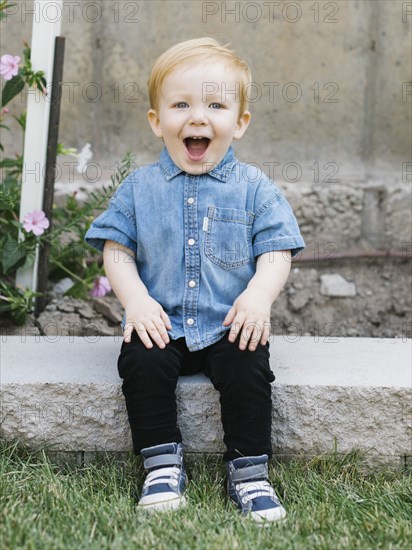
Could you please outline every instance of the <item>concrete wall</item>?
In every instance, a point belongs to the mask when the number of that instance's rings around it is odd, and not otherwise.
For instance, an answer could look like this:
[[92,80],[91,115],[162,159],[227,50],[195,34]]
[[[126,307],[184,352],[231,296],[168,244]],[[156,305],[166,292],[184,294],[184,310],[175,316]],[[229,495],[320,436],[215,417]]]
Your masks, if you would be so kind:
[[[282,180],[282,168],[289,162],[300,163],[305,181],[314,181],[312,162],[319,161],[320,182],[332,171],[324,165],[331,161],[340,167],[340,176],[346,179],[383,168],[398,182],[402,182],[402,166],[410,156],[412,95],[402,97],[411,87],[404,84],[411,81],[411,3],[394,0],[357,0],[326,2],[293,1],[271,2],[209,2],[176,0],[110,1],[84,2],[64,2],[62,33],[67,38],[64,77],[65,82],[61,120],[60,142],[80,148],[87,142],[91,143],[97,160],[108,166],[128,149],[137,154],[139,164],[153,161],[162,145],[151,133],[146,118],[148,103],[146,84],[152,63],[165,49],[179,41],[203,35],[211,35],[231,45],[251,63],[255,85],[250,93],[261,97],[251,105],[253,121],[246,135],[236,148],[240,159],[260,163],[267,173],[269,162],[279,162],[273,177]],[[23,40],[30,41],[32,18],[30,11],[33,1],[18,2],[17,12],[2,25],[1,49],[3,53],[20,54]],[[56,17],[51,1],[44,0],[46,18]],[[2,140],[7,144],[6,153],[13,149],[12,137],[3,133]],[[11,105],[13,114],[22,108],[21,100],[17,99]]]

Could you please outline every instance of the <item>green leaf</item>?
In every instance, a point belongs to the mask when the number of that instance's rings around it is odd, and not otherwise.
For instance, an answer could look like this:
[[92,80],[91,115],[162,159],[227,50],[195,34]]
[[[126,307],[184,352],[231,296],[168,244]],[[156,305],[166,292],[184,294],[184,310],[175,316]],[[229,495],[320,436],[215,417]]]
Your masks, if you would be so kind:
[[21,166],[22,162],[22,159],[20,158],[17,159],[13,158],[5,158],[4,160],[0,161],[0,168],[9,167],[17,167]]
[[27,315],[28,311],[23,306],[12,311],[12,317],[16,325],[23,325],[25,322]]
[[92,280],[99,275],[104,276],[105,275],[104,271],[100,266],[99,268],[98,262],[94,262],[88,266],[85,273],[84,278],[87,279]]
[[14,220],[11,220],[10,223],[12,225],[18,229],[20,230],[22,227],[22,223],[18,221]]
[[13,268],[15,270],[22,265],[23,265],[26,258],[26,248],[23,242],[18,242],[14,240],[9,238],[4,243],[2,250],[2,261],[3,271],[5,274]]
[[2,313],[7,312],[12,310],[12,307],[10,303],[2,300],[1,298],[0,301],[0,313]]
[[65,292],[66,297],[67,296],[71,296],[75,298],[85,298],[87,297],[86,292],[85,285],[84,283],[76,282],[69,290]]
[[31,55],[31,49],[27,44],[27,46],[23,51],[24,58],[26,63],[29,61],[30,61]]
[[22,112],[19,117],[13,115],[13,117],[17,122],[24,132],[25,131],[27,114],[26,112]]
[[6,12],[4,11],[8,9],[15,6],[18,4],[8,4],[8,2],[6,1],[0,3],[0,22],[2,19],[6,19],[8,15],[12,15]]
[[36,257],[35,250],[32,249],[27,251],[26,250],[26,254],[24,263],[22,264],[24,268],[28,268],[30,267],[34,264]]
[[7,81],[3,89],[2,96],[2,108],[12,99],[23,90],[24,86],[24,81],[20,75],[15,75],[11,80]]
[[4,10],[12,7],[17,4],[7,4],[7,2],[4,2],[0,3],[0,21],[4,20],[2,19],[7,19],[7,17],[9,14],[4,12]]

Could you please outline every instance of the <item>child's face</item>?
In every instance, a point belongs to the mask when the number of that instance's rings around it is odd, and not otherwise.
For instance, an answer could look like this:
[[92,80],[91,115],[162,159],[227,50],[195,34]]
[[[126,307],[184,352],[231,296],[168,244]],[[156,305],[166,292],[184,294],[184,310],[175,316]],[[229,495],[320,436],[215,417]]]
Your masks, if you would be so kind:
[[197,175],[208,172],[221,162],[233,140],[242,138],[250,121],[250,113],[246,111],[239,118],[239,97],[232,92],[239,88],[237,71],[221,63],[217,62],[199,66],[194,65],[175,70],[165,78],[160,93],[158,109],[148,111],[149,121],[155,135],[162,138],[174,163],[187,173]]

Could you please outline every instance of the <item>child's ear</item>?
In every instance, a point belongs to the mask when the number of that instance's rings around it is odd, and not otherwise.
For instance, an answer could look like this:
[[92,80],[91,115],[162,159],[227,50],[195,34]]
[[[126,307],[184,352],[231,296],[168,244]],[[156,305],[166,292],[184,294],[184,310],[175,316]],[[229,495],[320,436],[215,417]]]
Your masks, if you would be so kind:
[[251,114],[249,111],[245,111],[239,119],[234,133],[234,139],[238,139],[242,138],[247,129],[251,119]]
[[160,138],[163,136],[157,112],[153,109],[148,110],[148,120],[153,132],[156,136]]

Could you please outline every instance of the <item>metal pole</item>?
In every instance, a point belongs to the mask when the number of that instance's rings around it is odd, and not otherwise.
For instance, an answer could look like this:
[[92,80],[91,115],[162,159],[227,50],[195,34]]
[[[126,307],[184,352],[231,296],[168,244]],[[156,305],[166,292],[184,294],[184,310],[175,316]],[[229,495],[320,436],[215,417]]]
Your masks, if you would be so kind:
[[[55,42],[53,74],[51,92],[51,101],[49,125],[46,164],[46,171],[44,184],[43,209],[52,227],[52,213],[54,194],[54,187],[56,172],[57,151],[58,141],[63,74],[65,39],[64,37],[56,37]],[[38,282],[37,291],[44,294],[47,290],[48,274],[49,273],[48,264],[50,249],[49,243],[43,242],[39,252],[38,277]],[[42,312],[46,305],[46,298],[44,295],[37,298],[36,303],[36,315]]]

